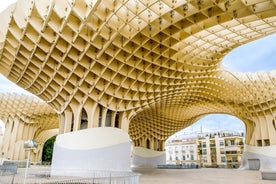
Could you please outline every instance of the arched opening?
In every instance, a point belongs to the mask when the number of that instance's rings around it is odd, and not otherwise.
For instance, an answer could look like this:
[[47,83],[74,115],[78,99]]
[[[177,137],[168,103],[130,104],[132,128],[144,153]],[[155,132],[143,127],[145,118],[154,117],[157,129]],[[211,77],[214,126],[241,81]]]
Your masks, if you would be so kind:
[[245,136],[245,124],[239,119],[235,117],[230,115],[220,114],[212,114],[204,117],[199,120],[192,125],[178,132],[173,135],[167,140],[165,144],[166,150],[166,163],[174,165],[181,165],[184,167],[192,167],[196,166],[207,167],[238,168],[241,163],[244,146]]
[[98,123],[98,127],[101,127],[102,125],[102,113],[103,109],[101,105],[99,105],[99,116]]
[[149,150],[150,148],[150,140],[148,138],[146,141],[146,146]]
[[105,126],[107,127],[111,127],[111,123],[112,111],[108,109],[107,112],[105,122]]
[[71,127],[71,133],[74,129],[74,114],[72,113]]
[[82,110],[81,123],[80,129],[87,129],[88,125],[88,117],[85,109],[83,108]]
[[119,119],[119,112],[116,112],[115,119],[115,125],[113,125],[117,128],[120,128],[120,126],[119,122],[120,124]]
[[52,137],[46,141],[43,147],[42,158],[42,162],[45,163],[51,163],[52,159],[53,151],[54,143],[56,139],[56,136],[54,136]]

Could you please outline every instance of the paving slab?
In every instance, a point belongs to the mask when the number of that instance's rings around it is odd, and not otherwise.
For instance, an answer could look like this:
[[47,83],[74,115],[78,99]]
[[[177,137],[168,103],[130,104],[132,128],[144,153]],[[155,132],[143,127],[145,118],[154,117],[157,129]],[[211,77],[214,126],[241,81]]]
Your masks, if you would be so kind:
[[276,180],[262,180],[261,172],[260,171],[232,169],[211,168],[189,169],[160,169],[138,168],[134,168],[133,171],[140,174],[140,184],[152,184],[156,183],[161,184],[276,184]]

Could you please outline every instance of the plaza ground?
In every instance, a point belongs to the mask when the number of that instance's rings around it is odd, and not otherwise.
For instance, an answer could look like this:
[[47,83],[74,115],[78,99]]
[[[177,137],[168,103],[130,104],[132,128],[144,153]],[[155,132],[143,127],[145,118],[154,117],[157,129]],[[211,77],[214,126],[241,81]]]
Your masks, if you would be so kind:
[[[250,170],[229,169],[215,168],[184,169],[165,169],[133,168],[133,172],[134,172],[140,175],[139,180],[141,184],[276,184],[276,180],[262,180],[260,171]],[[65,183],[70,180],[78,182],[91,183],[91,181],[87,181],[77,177],[72,177],[66,176],[49,178],[50,174],[50,166],[31,166],[28,172],[28,178],[26,183],[30,184],[39,183],[48,183],[51,181],[54,183]],[[22,168],[18,170],[17,174],[13,175],[5,176],[0,176],[0,184],[8,184],[13,183],[18,184],[22,184],[24,180],[24,175],[25,169]],[[109,177],[107,177],[108,181],[109,184]],[[63,181],[61,182],[55,182],[57,181]]]
[[140,173],[140,184],[199,184],[276,184],[276,180],[262,180],[260,171],[249,170],[229,169],[206,168],[194,169],[149,169],[141,168],[139,169],[134,169],[134,172]]

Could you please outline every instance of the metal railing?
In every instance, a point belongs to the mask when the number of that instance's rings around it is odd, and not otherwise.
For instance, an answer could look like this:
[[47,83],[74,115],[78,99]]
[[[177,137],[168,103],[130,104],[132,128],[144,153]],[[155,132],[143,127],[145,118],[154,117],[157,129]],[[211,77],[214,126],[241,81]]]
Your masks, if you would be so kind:
[[182,165],[174,165],[169,164],[165,165],[158,165],[158,168],[161,169],[197,169],[201,167],[197,164],[185,165],[184,164]]
[[[82,177],[78,176],[55,176],[51,175],[50,168],[44,169],[46,168],[41,168],[28,168],[28,174],[25,178],[25,169],[18,169],[17,173],[12,174],[8,175],[4,175],[0,176],[0,183],[3,184],[24,184],[22,183],[31,184],[74,184],[130,184],[139,184],[139,174],[131,172],[104,171],[84,171],[86,175]],[[70,170],[64,170],[64,173],[70,173]],[[75,173],[75,169],[72,173]],[[58,171],[61,173],[63,171]],[[82,171],[77,171],[80,173]]]

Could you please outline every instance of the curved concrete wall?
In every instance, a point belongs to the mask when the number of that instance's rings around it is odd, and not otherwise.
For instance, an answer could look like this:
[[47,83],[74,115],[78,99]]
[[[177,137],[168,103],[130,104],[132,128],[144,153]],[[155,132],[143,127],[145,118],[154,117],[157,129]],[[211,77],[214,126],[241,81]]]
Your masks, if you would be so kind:
[[130,140],[128,134],[120,129],[108,127],[102,128],[95,128],[82,130],[60,135],[57,138],[55,143],[54,148],[51,171],[51,175],[60,175],[89,176],[89,173],[96,171],[130,171],[130,153],[131,147]]
[[132,162],[132,166],[137,167],[157,167],[158,165],[162,165],[166,164],[166,153],[162,151],[156,151],[148,149],[141,147],[136,147],[133,149]]
[[[276,170],[276,147],[275,145],[273,146],[259,147],[246,145],[244,150],[242,162],[241,169],[251,169],[270,170]],[[249,163],[251,162],[256,162],[254,163]]]

